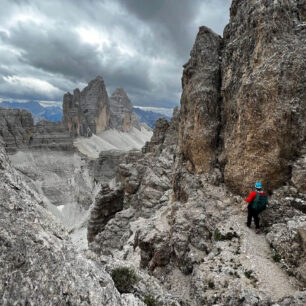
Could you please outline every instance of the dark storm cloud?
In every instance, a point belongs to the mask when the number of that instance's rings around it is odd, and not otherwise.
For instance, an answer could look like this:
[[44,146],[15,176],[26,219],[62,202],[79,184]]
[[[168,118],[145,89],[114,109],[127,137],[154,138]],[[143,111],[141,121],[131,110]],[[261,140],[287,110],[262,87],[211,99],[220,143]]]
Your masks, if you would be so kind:
[[181,89],[180,81],[182,70],[182,65],[186,62],[199,26],[205,23],[220,34],[228,18],[229,0],[186,1],[182,0],[106,0],[102,1],[94,0],[87,1],[75,0],[64,1],[20,0],[5,0],[0,15],[0,97],[24,99],[60,100],[63,93],[76,87],[83,87],[91,79],[98,75],[102,75],[110,92],[117,87],[124,87],[135,104],[166,106],[173,106],[179,103],[179,97]]

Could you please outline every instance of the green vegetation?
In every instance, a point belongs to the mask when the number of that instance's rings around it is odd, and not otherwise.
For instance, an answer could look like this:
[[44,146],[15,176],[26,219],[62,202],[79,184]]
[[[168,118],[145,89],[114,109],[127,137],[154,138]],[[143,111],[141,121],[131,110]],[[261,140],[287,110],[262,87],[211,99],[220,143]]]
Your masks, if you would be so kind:
[[238,234],[234,231],[235,232],[227,232],[224,236],[217,228],[214,233],[214,240],[217,241],[221,241],[232,240],[234,238],[239,238]]
[[253,274],[252,276],[253,271],[251,270],[247,270],[249,271],[245,271],[244,273],[246,277],[250,279],[253,278]]
[[153,297],[151,296],[147,296],[146,298],[145,296],[144,302],[146,305],[151,306],[157,306],[159,305],[157,300]]
[[127,267],[121,267],[114,269],[111,274],[111,276],[114,282],[117,289],[120,293],[132,293],[133,289],[133,287],[139,280],[134,270]]
[[272,259],[276,262],[280,262],[281,261],[281,257],[276,251],[272,257]]
[[208,286],[210,289],[214,289],[215,287],[215,285],[213,281],[211,280],[208,281]]

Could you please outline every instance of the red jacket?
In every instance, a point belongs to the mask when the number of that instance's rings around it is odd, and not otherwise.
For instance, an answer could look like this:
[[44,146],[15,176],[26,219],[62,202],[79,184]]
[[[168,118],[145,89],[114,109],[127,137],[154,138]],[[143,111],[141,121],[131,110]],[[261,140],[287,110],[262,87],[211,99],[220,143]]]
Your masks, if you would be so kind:
[[[249,196],[250,197],[243,199],[247,202],[250,203],[255,200],[256,196],[256,192],[255,191],[251,191],[251,192]],[[260,191],[257,193],[265,195],[266,194],[262,191]]]

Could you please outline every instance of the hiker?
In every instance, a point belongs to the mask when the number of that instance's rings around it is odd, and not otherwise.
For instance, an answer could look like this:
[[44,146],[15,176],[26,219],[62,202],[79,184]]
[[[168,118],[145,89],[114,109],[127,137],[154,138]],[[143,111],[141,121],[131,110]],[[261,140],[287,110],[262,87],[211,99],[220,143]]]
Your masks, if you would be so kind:
[[256,182],[255,185],[255,191],[251,191],[249,197],[244,199],[248,203],[248,214],[246,226],[250,228],[252,220],[252,218],[254,218],[256,233],[259,233],[259,215],[266,207],[268,202],[267,201],[267,195],[263,192],[262,188],[262,184],[260,182]]

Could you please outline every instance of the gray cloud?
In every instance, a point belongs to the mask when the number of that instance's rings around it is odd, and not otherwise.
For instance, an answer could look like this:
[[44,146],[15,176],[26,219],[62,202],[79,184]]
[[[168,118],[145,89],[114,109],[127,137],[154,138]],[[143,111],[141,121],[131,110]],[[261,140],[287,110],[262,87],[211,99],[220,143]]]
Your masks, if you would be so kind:
[[192,1],[176,0],[105,0],[101,1],[95,0],[86,1],[76,0],[61,1],[23,0],[4,0],[0,14],[0,98],[42,100],[61,100],[63,92],[72,90],[76,87],[82,87],[98,74],[103,76],[110,94],[117,87],[124,87],[135,105],[145,105],[171,107],[178,104],[181,90],[181,80],[182,66],[187,60],[199,26],[207,25],[220,34],[228,19],[230,0],[196,0]]

